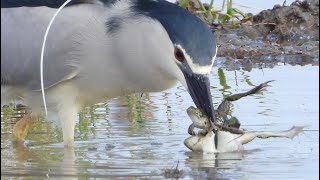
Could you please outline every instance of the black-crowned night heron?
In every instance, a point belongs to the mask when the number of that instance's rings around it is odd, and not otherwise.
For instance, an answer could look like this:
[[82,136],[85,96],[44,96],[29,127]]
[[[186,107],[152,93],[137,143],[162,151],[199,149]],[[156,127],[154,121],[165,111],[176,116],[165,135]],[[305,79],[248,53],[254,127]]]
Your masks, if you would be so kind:
[[[53,23],[47,39],[44,60],[44,85],[49,113],[55,113],[60,121],[63,132],[64,146],[72,146],[74,139],[74,130],[77,114],[84,106],[100,102],[104,99],[108,99],[132,93],[145,92],[158,92],[173,86],[179,81],[187,88],[196,106],[204,110],[212,120],[214,119],[209,80],[207,76],[211,71],[217,51],[216,43],[212,32],[203,22],[183,8],[163,0],[75,0],[62,10]],[[48,24],[53,15],[66,0],[40,0],[36,1],[18,0],[1,0],[1,104],[12,99],[18,99],[32,109],[32,115],[40,114],[44,109],[41,92],[40,73],[40,57],[43,38]]]

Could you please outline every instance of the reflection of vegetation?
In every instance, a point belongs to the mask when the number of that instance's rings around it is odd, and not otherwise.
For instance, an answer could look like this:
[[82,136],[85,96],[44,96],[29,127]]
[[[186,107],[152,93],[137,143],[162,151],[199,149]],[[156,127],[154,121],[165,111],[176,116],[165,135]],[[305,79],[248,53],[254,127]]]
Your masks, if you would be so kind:
[[173,115],[172,106],[170,106],[169,101],[169,97],[170,93],[165,93],[164,91],[163,100],[165,100],[165,104],[164,104],[166,108],[166,114],[168,125],[168,130],[171,131],[172,131],[172,117]]
[[3,119],[6,120],[11,118],[15,112],[14,107],[12,106],[8,106],[10,107],[2,108],[1,111],[2,112],[1,115],[2,115],[1,120]]
[[[12,143],[12,150],[10,147],[10,152],[6,150],[1,151],[2,155],[1,159],[2,158],[7,159],[3,162],[7,163],[10,162],[15,164],[16,166],[22,168],[26,168],[30,166],[32,163],[33,167],[36,167],[45,170],[49,167],[45,167],[52,162],[61,162],[63,159],[63,155],[60,148],[53,148],[55,147],[46,148],[40,147],[42,148],[34,148],[30,149],[27,145],[26,147],[23,143]],[[39,162],[40,167],[37,167],[38,163],[35,162]],[[14,154],[14,156],[11,155]],[[32,161],[29,160],[32,159]]]
[[238,86],[238,82],[237,71],[234,71],[235,79],[236,86]]
[[85,117],[85,113],[83,111],[79,113],[79,132],[82,133],[87,132],[88,130],[88,121]]
[[[36,123],[33,124],[28,131],[28,133],[26,139],[30,142],[27,144],[36,144],[62,142],[63,138],[62,137],[62,132],[58,127],[58,129],[54,126],[52,122],[48,121],[45,117],[41,117],[37,119]],[[15,119],[16,113],[19,111],[14,111],[10,114],[8,114],[8,118],[4,119],[6,118],[1,117],[1,122],[5,125],[1,127],[1,131],[6,132],[12,132],[14,124],[22,117],[16,118]],[[11,134],[7,140],[11,141],[12,139],[11,138]]]
[[230,89],[230,85],[229,87],[226,82],[226,78],[222,69],[223,68],[219,68],[218,71],[219,81],[220,79],[220,85],[224,87],[224,89]]
[[8,103],[10,104],[4,107],[1,107],[1,119],[7,120],[8,119],[14,118],[21,117],[21,115],[25,113],[24,111],[17,111],[16,104],[14,100],[12,103]]
[[142,125],[144,125],[143,113],[143,109],[142,105],[141,96],[140,94],[132,94],[127,96],[128,108],[128,116],[130,121],[134,123],[137,122]]
[[226,90],[231,88],[230,87],[230,86],[227,85],[226,78],[224,73],[222,69],[220,68],[218,69],[218,73],[220,84],[223,88],[219,91],[223,91],[222,92],[225,97],[225,95],[229,95],[232,93]]
[[60,128],[56,128],[56,127],[53,122],[49,121],[47,118],[43,117],[39,117],[35,124],[33,125],[32,126],[29,131],[27,137],[29,140],[34,142],[35,144],[48,143],[62,142],[63,140],[62,130]]
[[76,139],[87,140],[90,138],[89,135],[95,134],[96,131],[94,125],[95,127],[95,123],[96,119],[103,118],[104,120],[104,114],[102,118],[101,115],[102,114],[97,114],[95,113],[97,108],[106,108],[107,105],[105,104],[98,104],[100,105],[96,105],[89,107],[87,107],[80,112],[79,115],[79,123],[76,123],[76,132],[79,131],[79,133],[76,133]]
[[[229,91],[226,91],[231,88],[228,84],[227,86],[226,77],[222,69],[223,68],[218,68],[218,75],[220,83],[220,84],[223,88],[219,90],[221,91],[223,96],[225,97],[231,95],[233,94]],[[233,110],[232,106],[231,105],[230,111],[232,114]]]
[[[75,131],[75,140],[87,140],[91,138],[96,134],[96,130],[95,123],[97,119],[105,119],[110,110],[107,103],[101,103],[88,107],[84,108],[79,114],[79,120],[76,124]],[[27,138],[32,143],[46,143],[63,142],[63,136],[61,128],[56,128],[51,122],[46,119],[42,117],[30,129]],[[144,119],[147,114],[144,113],[143,103],[141,99],[141,96],[137,94],[126,96],[126,100],[128,104],[128,118],[134,126],[137,122],[141,128],[146,124]],[[9,104],[11,105],[1,109],[1,120],[7,129],[6,132],[11,132],[13,126],[25,111],[16,109],[15,105]],[[149,98],[146,94],[144,98]],[[59,121],[57,118],[55,121]]]
[[244,76],[245,82],[250,86],[254,86],[254,84],[250,81],[249,76]]
[[[87,140],[89,139],[88,135],[89,129],[88,130],[89,123],[87,118],[86,117],[84,112],[83,111],[79,113],[79,122],[80,123],[76,124],[76,129],[80,130],[79,131],[79,135],[76,138],[76,139]],[[95,117],[91,117],[91,119],[93,118]]]

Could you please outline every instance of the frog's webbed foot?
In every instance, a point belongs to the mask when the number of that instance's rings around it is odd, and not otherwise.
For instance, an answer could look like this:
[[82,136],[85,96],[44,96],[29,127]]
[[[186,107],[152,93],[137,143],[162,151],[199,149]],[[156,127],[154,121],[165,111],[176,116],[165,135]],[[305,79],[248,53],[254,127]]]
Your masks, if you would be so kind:
[[192,130],[194,129],[194,125],[192,124],[191,124],[188,129],[188,134],[191,135],[196,135],[196,133]]

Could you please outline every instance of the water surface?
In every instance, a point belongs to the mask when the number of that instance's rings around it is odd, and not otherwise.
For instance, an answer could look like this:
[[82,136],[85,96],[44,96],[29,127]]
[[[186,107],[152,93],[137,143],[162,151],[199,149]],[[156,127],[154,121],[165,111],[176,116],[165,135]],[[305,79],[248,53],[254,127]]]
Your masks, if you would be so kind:
[[319,67],[310,65],[302,66],[278,65],[273,68],[253,69],[249,72],[244,70],[228,71],[221,68],[215,67],[211,76],[213,100],[216,107],[221,101],[223,96],[248,90],[254,86],[269,80],[276,80],[263,94],[247,97],[235,102],[232,109],[233,115],[239,118],[244,129],[251,130],[266,130],[270,131],[287,130],[294,125],[301,126],[307,125],[305,132],[292,140],[276,138],[264,139],[257,139],[245,146],[246,151],[239,153],[202,154],[190,152],[183,144],[184,139],[188,137],[187,129],[191,122],[186,113],[186,108],[193,104],[189,95],[183,87],[179,85],[164,92],[139,95],[118,98],[85,109],[80,115],[77,123],[75,148],[67,151],[63,147],[61,131],[55,129],[53,125],[47,121],[41,121],[31,130],[24,144],[13,144],[11,135],[13,123],[17,120],[9,113],[1,113],[1,179],[67,179],[103,179],[107,178],[120,179],[138,179],[142,178],[153,179],[163,179],[165,170],[174,168],[179,160],[179,169],[183,171],[182,179],[291,179],[319,179],[319,173]]

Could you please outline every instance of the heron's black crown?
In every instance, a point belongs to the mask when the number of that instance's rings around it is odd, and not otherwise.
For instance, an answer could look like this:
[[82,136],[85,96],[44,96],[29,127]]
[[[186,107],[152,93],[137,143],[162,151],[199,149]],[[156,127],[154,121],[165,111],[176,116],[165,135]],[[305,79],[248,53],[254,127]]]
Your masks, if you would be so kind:
[[194,63],[201,65],[208,65],[212,64],[212,59],[216,52],[216,43],[213,34],[212,30],[204,23],[198,18],[186,10],[176,5],[171,3],[164,0],[134,0],[132,8],[134,12],[138,15],[144,15],[157,20],[161,23],[166,30],[171,40],[174,44],[178,44],[182,46],[185,50],[188,55],[192,58]]

